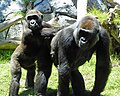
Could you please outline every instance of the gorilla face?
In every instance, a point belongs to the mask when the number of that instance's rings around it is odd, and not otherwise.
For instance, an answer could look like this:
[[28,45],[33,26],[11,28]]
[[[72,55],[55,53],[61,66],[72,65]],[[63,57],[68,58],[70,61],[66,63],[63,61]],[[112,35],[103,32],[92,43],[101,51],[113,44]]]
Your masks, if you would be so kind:
[[32,30],[37,30],[41,28],[42,26],[43,15],[38,11],[36,10],[31,10],[31,11],[27,13],[26,18],[27,24],[29,29],[30,28]]
[[99,39],[99,29],[100,31],[99,27],[97,27],[98,25],[99,24],[94,21],[96,20],[87,20],[86,18],[86,21],[82,21],[81,20],[82,24],[80,22],[77,26],[77,27],[73,33],[74,39],[75,37],[75,41],[77,45],[77,46],[84,50],[86,50],[92,48],[96,43]]
[[99,39],[98,31],[95,31],[95,32],[91,30],[88,30],[80,29],[78,37],[79,42],[78,40],[78,46],[83,49],[89,49],[94,46]]

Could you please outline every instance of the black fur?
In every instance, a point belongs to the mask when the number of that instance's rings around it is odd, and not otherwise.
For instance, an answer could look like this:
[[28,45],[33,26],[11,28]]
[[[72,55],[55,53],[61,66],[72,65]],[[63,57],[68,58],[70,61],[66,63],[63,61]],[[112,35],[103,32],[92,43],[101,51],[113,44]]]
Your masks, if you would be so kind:
[[[106,84],[110,71],[110,64],[109,45],[109,38],[105,29],[102,28],[96,18],[92,16],[85,16],[81,21],[74,24],[68,27],[63,29],[64,30],[59,31],[55,37],[53,37],[51,44],[51,53],[54,60],[54,62],[58,69],[59,77],[59,84],[58,89],[57,96],[70,96],[69,93],[69,81],[71,81],[73,92],[75,96],[99,96],[100,94],[103,90]],[[80,72],[78,71],[78,67],[84,64],[85,62],[90,60],[94,52],[96,52],[96,62],[95,81],[94,86],[92,91],[89,95],[87,94],[86,94],[84,81],[82,76]]]
[[[40,96],[44,96],[46,94],[46,90],[48,81],[49,78],[51,73],[52,61],[50,53],[50,44],[51,40],[53,37],[55,32],[57,32],[57,30],[52,28],[48,28],[50,27],[50,25],[42,21],[42,15],[39,11],[35,10],[31,10],[31,11],[27,13],[26,18],[26,25],[24,26],[24,30],[22,38],[21,44],[16,48],[11,57],[10,66],[10,67],[12,78],[10,86],[9,96],[16,96],[18,95],[19,87],[20,80],[22,72],[21,71],[21,67],[27,70],[27,73],[25,86],[28,88],[34,88],[34,82],[35,70],[37,66],[37,73],[38,71],[36,78],[36,85],[35,83],[36,95],[38,96],[38,93]],[[35,61],[37,62],[35,65]]]

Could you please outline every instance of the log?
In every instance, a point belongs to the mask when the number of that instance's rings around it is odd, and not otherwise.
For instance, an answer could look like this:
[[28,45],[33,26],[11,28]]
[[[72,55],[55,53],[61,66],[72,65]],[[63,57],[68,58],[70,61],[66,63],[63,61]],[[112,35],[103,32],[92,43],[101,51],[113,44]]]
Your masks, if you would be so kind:
[[0,40],[0,49],[14,49],[19,45],[21,41],[15,40]]
[[15,24],[19,21],[23,19],[23,16],[19,16],[21,15],[17,16],[10,20],[6,21],[2,23],[0,23],[0,32],[2,32],[7,29],[11,26]]

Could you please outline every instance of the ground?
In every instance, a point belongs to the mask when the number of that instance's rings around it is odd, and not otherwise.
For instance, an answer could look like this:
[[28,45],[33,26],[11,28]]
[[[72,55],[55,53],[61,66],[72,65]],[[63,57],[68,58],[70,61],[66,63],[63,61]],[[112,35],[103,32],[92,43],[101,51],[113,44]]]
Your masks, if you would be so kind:
[[[104,91],[102,92],[102,96],[120,96],[120,91],[119,93],[120,87],[120,58],[118,58],[115,56],[111,56],[112,66],[112,70],[110,75],[106,86]],[[11,80],[11,76],[9,68],[9,63],[10,57],[12,52],[6,51],[8,52],[2,51],[0,49],[0,96],[8,96],[10,80]],[[95,63],[95,55],[93,55],[92,60],[91,58],[90,62],[86,62],[83,66],[79,67],[80,72],[83,74],[85,80],[86,88],[87,90],[91,90],[93,86],[94,80]],[[48,96],[55,96],[57,88],[58,81],[58,77],[57,70],[53,64],[52,73],[52,74],[49,81],[47,93],[48,93]],[[24,88],[25,78],[26,71],[23,69],[22,68],[22,73],[23,73],[20,83],[20,90],[19,92],[20,96],[33,96],[34,93],[33,92],[31,89],[26,89]]]

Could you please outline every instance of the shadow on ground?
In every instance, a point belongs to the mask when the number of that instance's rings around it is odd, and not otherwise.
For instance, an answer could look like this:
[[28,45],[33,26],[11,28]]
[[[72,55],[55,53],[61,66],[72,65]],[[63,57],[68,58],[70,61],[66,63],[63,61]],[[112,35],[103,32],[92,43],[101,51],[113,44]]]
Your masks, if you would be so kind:
[[[33,89],[29,89],[22,91],[19,96],[35,96],[34,91]],[[47,96],[56,96],[57,92],[57,90],[55,89],[48,88],[47,91]],[[86,96],[89,96],[90,92],[91,91],[86,91]],[[74,96],[72,93],[71,88],[70,89],[70,96]],[[104,95],[99,95],[102,96]]]
[[[18,95],[21,96],[35,96],[34,91],[33,89],[27,89],[23,91]],[[56,96],[57,92],[57,90],[55,89],[48,88],[47,91],[47,96]]]

